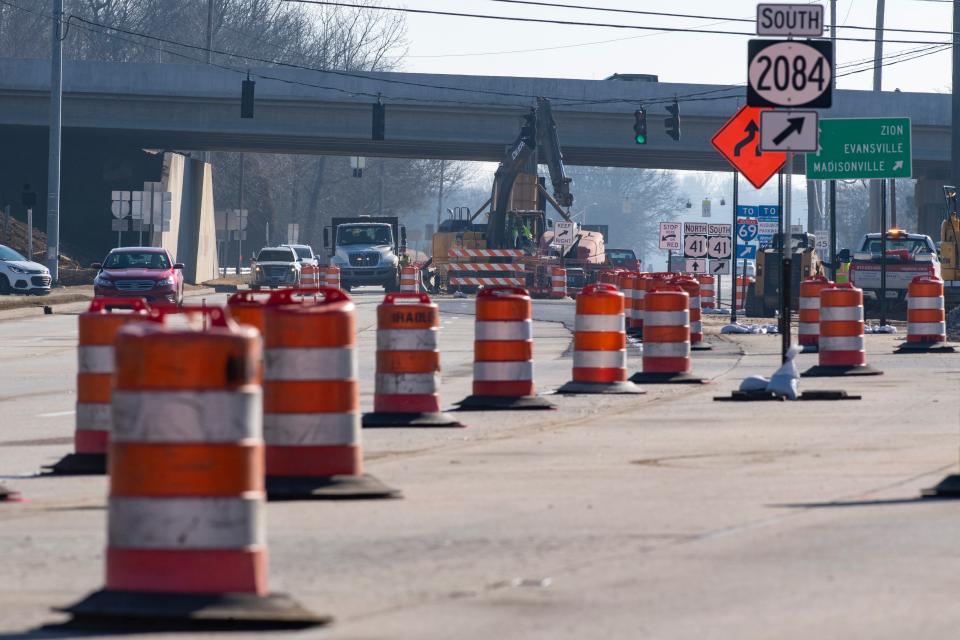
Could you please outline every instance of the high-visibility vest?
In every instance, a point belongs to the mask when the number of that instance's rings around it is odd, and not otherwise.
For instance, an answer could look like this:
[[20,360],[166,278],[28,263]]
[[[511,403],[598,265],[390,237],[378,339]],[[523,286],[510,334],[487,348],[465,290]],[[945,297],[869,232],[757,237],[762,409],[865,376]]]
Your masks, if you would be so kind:
[[836,284],[849,284],[849,274],[851,263],[847,262],[842,262],[836,271],[835,280]]

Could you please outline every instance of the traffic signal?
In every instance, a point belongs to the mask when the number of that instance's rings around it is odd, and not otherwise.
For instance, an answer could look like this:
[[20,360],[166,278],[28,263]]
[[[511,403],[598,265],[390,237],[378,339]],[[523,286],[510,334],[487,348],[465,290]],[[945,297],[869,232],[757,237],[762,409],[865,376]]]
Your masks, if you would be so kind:
[[665,129],[667,134],[675,141],[679,141],[681,136],[679,109],[679,103],[675,100],[671,105],[667,106],[667,112],[671,115],[665,121]]
[[646,111],[645,107],[641,107],[635,111],[635,122],[634,127],[636,144],[646,144],[647,140],[647,134]]
[[385,139],[385,106],[382,102],[378,102],[373,104],[372,140],[381,140],[381,141]]
[[254,116],[255,81],[248,79],[242,81],[241,106],[241,118],[248,119],[255,117]]

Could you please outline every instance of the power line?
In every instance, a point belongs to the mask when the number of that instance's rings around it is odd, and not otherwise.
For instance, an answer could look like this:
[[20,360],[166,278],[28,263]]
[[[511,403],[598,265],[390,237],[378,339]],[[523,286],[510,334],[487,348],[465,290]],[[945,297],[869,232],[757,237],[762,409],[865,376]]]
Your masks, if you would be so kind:
[[[282,0],[286,2],[294,2],[322,6],[333,6],[346,8],[428,15],[479,19],[514,22],[618,29],[720,35],[754,36],[754,32],[730,31],[683,27],[653,26],[567,20],[493,15],[400,7],[374,6],[363,6],[330,0]],[[894,44],[920,44],[927,45],[951,43],[922,40],[883,39],[884,42]],[[876,42],[876,38],[837,37],[838,41],[870,43]]]

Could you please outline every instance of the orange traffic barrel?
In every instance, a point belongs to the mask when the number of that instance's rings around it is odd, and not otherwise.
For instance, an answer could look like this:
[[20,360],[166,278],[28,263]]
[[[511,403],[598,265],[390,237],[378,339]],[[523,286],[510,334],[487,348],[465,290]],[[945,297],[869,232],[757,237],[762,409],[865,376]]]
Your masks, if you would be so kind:
[[701,307],[704,309],[712,309],[716,308],[716,289],[715,291],[716,277],[709,275],[702,275],[697,277],[701,287],[700,293],[701,301]]
[[227,301],[227,308],[232,319],[241,324],[253,326],[263,335],[265,328],[265,316],[266,302],[269,294],[251,291],[240,291],[231,295]]
[[689,309],[689,295],[681,286],[672,284],[661,284],[646,294],[644,316],[644,338],[642,362],[642,371],[633,375],[630,380],[637,383],[702,383],[703,379],[692,375]]
[[266,472],[268,497],[282,499],[313,498],[396,498],[398,492],[363,472],[356,346],[356,304],[340,289],[323,288],[314,291],[279,290],[272,293],[267,303],[266,314],[263,416],[266,447]]
[[328,288],[341,289],[341,273],[339,268],[335,265],[330,265],[324,268],[324,281],[323,286]]
[[917,276],[909,283],[907,301],[907,340],[898,347],[897,352],[955,352],[955,347],[947,343],[944,292],[944,282],[936,276]]
[[567,297],[567,272],[565,268],[553,266],[555,267],[551,267],[551,292],[550,297],[554,299],[563,299]]
[[691,349],[695,351],[711,350],[712,346],[705,342],[702,324],[701,295],[701,290],[699,281],[694,277],[690,275],[683,274],[674,279],[674,283],[681,287],[688,295]]
[[94,298],[87,311],[78,315],[79,342],[78,347],[77,396],[74,439],[74,452],[46,469],[49,473],[57,475],[101,475],[107,473],[107,453],[112,420],[111,409],[111,391],[114,368],[114,342],[117,332],[128,323],[148,319],[149,308],[145,300],[138,298]]
[[441,426],[463,427],[459,422],[447,414],[441,412],[439,399],[440,355],[438,346],[439,310],[427,294],[411,293],[387,294],[377,309],[377,342],[374,411],[363,415],[363,427]]
[[[235,325],[221,308],[212,307],[202,310],[210,317],[208,329],[165,326],[165,310],[152,310],[156,322],[140,322],[122,328],[116,336],[115,389],[112,400],[114,421],[110,444],[106,587],[67,609],[77,622],[106,624],[135,621],[150,628],[173,626],[189,629],[228,624],[264,627],[309,626],[330,621],[310,614],[284,594],[269,595],[264,494],[264,452],[260,416],[261,387],[257,364],[261,356],[261,339],[254,328]],[[185,308],[187,314],[199,312],[199,308]]]
[[419,291],[418,280],[419,273],[416,267],[410,265],[401,267],[400,282],[400,291],[414,293]]
[[495,286],[481,288],[476,297],[474,360],[472,395],[456,404],[463,410],[534,409],[553,409],[555,405],[536,395],[533,373],[532,303],[528,291],[522,287]]
[[590,393],[613,394],[633,394],[644,392],[627,380],[627,365],[625,314],[625,297],[614,285],[600,283],[586,286],[576,298],[572,380],[558,389],[558,393],[567,394]]
[[849,375],[879,375],[881,371],[867,365],[865,351],[863,295],[862,290],[850,284],[840,284],[820,290],[819,364],[804,372],[803,377],[827,377]]
[[736,279],[736,284],[734,297],[737,311],[743,311],[744,307],[745,293],[749,286],[754,281],[753,278],[744,276],[738,276]]
[[635,313],[633,331],[628,326],[628,333],[634,334],[642,339],[644,322],[645,298],[647,291],[651,289],[655,282],[655,274],[647,273],[640,273],[635,283],[635,301],[634,305]]
[[304,264],[301,269],[301,278],[300,283],[302,288],[317,289],[321,284],[321,275],[319,266]]
[[625,329],[627,333],[636,333],[638,326],[638,321],[635,316],[634,307],[634,301],[639,283],[639,275],[628,271],[623,271],[618,276],[617,288],[623,293],[624,299]]
[[798,336],[798,344],[807,352],[813,352],[818,349],[819,339],[820,305],[820,293],[823,289],[833,287],[834,283],[823,276],[813,276],[803,281],[800,286]]

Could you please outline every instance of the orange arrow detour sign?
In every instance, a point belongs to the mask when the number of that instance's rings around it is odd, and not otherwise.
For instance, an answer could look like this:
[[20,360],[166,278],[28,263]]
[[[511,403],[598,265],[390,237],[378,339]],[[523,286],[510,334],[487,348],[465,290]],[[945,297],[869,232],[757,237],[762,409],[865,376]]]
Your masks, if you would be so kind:
[[755,188],[760,189],[782,167],[786,160],[786,154],[782,152],[764,152],[760,150],[760,114],[765,108],[744,106],[716,133],[712,140],[714,146]]

